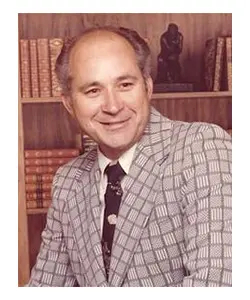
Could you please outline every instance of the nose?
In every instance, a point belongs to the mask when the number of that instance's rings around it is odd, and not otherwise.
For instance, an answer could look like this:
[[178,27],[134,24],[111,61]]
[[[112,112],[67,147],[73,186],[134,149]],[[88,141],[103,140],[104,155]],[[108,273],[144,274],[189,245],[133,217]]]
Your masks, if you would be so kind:
[[109,114],[116,114],[122,109],[124,105],[122,99],[121,99],[119,94],[115,91],[110,89],[111,90],[106,90],[103,103],[102,108],[103,111]]

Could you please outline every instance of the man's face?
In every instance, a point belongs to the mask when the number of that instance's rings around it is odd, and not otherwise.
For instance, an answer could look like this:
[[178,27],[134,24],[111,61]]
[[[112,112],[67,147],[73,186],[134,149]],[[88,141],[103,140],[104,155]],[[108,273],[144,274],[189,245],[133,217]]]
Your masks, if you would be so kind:
[[72,89],[71,98],[64,98],[64,104],[67,109],[78,121],[83,131],[95,140],[99,145],[102,152],[111,159],[117,158],[139,140],[142,135],[148,120],[149,114],[149,103],[152,92],[152,79],[145,80],[149,91],[146,90],[144,80],[136,61],[136,57],[133,48],[125,39],[112,33],[100,31],[98,32],[90,33],[77,43],[72,50],[70,58],[70,72],[73,79],[71,84]]

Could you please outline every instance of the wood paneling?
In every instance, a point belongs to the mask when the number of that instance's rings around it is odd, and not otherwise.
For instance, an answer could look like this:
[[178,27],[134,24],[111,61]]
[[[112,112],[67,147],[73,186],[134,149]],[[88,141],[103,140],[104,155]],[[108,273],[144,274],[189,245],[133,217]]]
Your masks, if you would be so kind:
[[61,103],[47,103],[43,104],[40,103],[36,104],[23,104],[23,115],[24,137],[24,149],[40,149],[59,148],[63,148],[76,147],[76,135],[81,131],[76,123],[68,113]]
[[33,14],[19,14],[19,38],[59,37],[71,36],[79,34],[83,29],[96,25],[115,25],[133,28],[139,32],[144,37],[148,39],[152,54],[152,77],[155,78],[157,70],[157,56],[160,50],[160,36],[166,30],[169,23],[172,22],[176,23],[184,37],[183,52],[181,53],[180,60],[185,80],[189,82],[194,82],[197,87],[202,89],[202,85],[201,78],[203,62],[203,53],[205,42],[208,38],[215,37],[219,35],[232,35],[232,14],[218,13],[197,13],[193,14],[189,13],[167,14],[160,13],[158,14],[138,13],[126,14],[122,13],[116,14],[71,14],[73,13],[65,14]]
[[35,215],[29,215],[28,218],[28,230],[29,238],[31,242],[29,244],[29,248],[30,268],[30,272],[36,261],[37,254],[38,254],[41,243],[41,234],[44,228],[45,227],[47,214],[37,214]]
[[[23,105],[24,149],[42,149],[68,147],[76,147],[76,136],[80,133],[80,129],[76,123],[68,113],[61,103],[43,103],[32,104],[28,103]],[[167,96],[157,98],[157,94],[153,95],[152,103],[159,111],[169,118],[175,120],[180,120],[189,122],[198,121],[208,122],[217,124],[225,129],[232,128],[232,96],[226,96],[212,96],[188,97],[188,92],[186,97],[176,95],[174,98],[167,98]]]
[[18,106],[18,125],[19,123],[18,130],[18,166],[18,285],[23,286],[27,281],[29,277],[29,254],[28,249],[29,245],[27,224],[26,205],[25,193],[24,182],[24,170],[23,166],[24,162],[23,151],[23,133],[22,112],[22,108],[20,100]]
[[212,123],[216,124],[227,130],[228,129],[232,128],[232,97],[230,96],[207,97],[183,98],[161,99],[157,99],[157,94],[152,101],[153,106],[157,109],[164,115],[173,120],[180,120],[190,122],[194,122],[198,121]]

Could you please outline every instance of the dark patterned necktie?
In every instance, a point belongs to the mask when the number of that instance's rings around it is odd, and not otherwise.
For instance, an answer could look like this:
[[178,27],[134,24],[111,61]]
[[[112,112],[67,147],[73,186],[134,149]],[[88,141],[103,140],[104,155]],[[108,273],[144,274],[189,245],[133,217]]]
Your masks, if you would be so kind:
[[111,254],[113,237],[117,218],[121,199],[122,195],[121,180],[125,174],[125,173],[119,163],[111,166],[107,166],[105,170],[108,178],[108,182],[106,192],[104,198],[105,198],[105,202],[104,219],[103,226],[102,243],[103,257],[107,278],[108,279]]

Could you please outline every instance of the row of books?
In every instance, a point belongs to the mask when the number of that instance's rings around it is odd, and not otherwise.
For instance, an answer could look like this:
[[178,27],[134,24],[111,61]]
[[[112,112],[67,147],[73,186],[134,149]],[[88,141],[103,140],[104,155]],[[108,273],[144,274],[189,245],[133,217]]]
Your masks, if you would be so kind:
[[97,145],[97,143],[93,140],[91,140],[93,139],[86,134],[84,132],[82,135],[82,143],[83,151],[86,152],[90,151],[91,149]]
[[232,91],[232,36],[219,36],[216,38],[208,39],[205,44],[204,59],[204,79],[205,89],[208,91],[214,91],[227,90]]
[[26,206],[28,209],[33,208],[48,208],[51,202],[51,191],[53,178],[58,168],[74,158],[80,155],[80,150],[76,148],[68,148],[66,149],[39,149],[35,150],[33,149],[29,149],[24,151],[25,172],[25,182],[26,202]]
[[20,79],[21,95],[23,98],[36,97],[42,97],[61,96],[61,88],[58,81],[57,77],[55,73],[55,66],[56,60],[62,48],[64,39],[60,38],[41,38],[37,39],[19,39],[20,59]]

